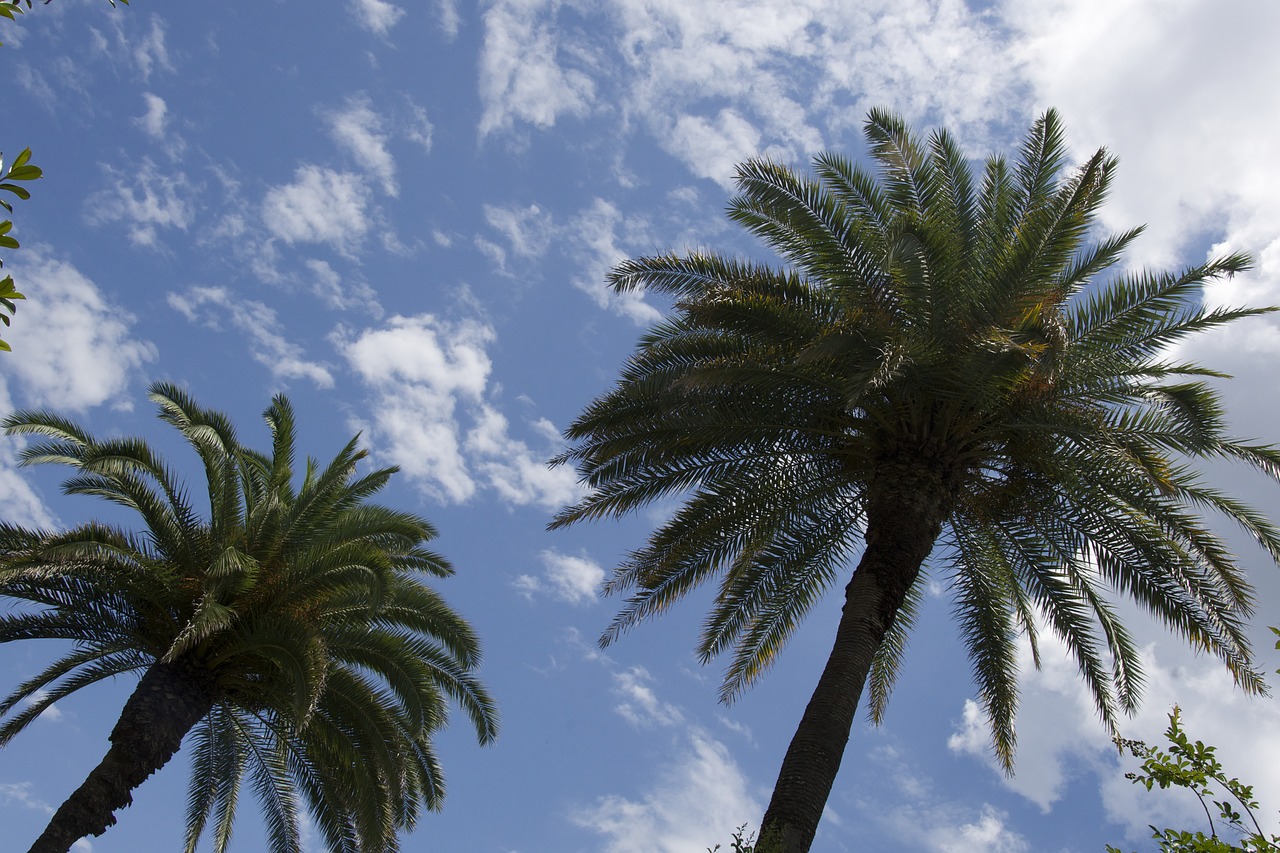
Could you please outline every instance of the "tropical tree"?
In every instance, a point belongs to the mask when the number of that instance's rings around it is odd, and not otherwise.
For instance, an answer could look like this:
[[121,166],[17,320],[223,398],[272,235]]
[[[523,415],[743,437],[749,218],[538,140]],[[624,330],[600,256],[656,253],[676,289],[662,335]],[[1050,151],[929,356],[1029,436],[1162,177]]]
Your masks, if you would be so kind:
[[1242,462],[1280,479],[1280,451],[1229,437],[1209,369],[1176,360],[1169,348],[1189,336],[1269,309],[1205,309],[1197,299],[1205,282],[1247,269],[1249,258],[1234,254],[1176,273],[1123,274],[1098,284],[1141,228],[1089,242],[1116,163],[1103,149],[1068,173],[1062,125],[1052,110],[1034,122],[1013,165],[995,155],[978,173],[943,129],[922,142],[894,114],[873,110],[864,129],[879,177],[835,153],[816,157],[812,176],[763,158],[741,164],[728,215],[782,256],[784,267],[701,252],[628,259],[611,272],[608,283],[619,292],[645,288],[674,298],[673,314],[644,335],[614,388],[593,401],[565,432],[571,446],[557,461],[574,464],[591,491],[556,516],[551,527],[630,513],[659,499],[680,497],[678,510],[616,568],[605,589],[631,595],[601,640],[604,645],[714,577],[719,586],[696,649],[704,663],[732,648],[720,698],[729,702],[767,669],[799,621],[837,580],[847,583],[833,650],[786,754],[760,833],[760,850],[808,851],[838,769],[864,687],[873,722],[882,718],[929,571],[946,582],[999,760],[1013,771],[1018,643],[1026,641],[1038,662],[1038,635],[1046,629],[1063,640],[1108,727],[1139,701],[1140,656],[1114,605],[1116,593],[1134,599],[1189,642],[1218,656],[1247,692],[1260,689],[1242,622],[1251,609],[1251,588],[1232,556],[1200,517],[1206,509],[1236,520],[1280,560],[1280,534],[1261,514],[1202,481],[1191,462],[1215,456]]
[[247,775],[263,807],[272,851],[299,851],[299,812],[305,806],[332,851],[395,851],[398,831],[412,828],[424,809],[440,808],[445,782],[431,742],[455,703],[463,708],[484,744],[496,735],[496,709],[474,673],[481,657],[475,633],[420,576],[448,576],[453,569],[425,544],[436,532],[420,517],[368,502],[396,469],[356,474],[364,454],[354,437],[326,466],[308,458],[300,483],[295,480],[295,423],[289,401],[278,395],[264,414],[274,440],[269,454],[242,447],[227,416],[201,407],[179,388],[159,383],[150,390],[162,420],[179,430],[204,465],[208,517],[161,457],[139,438],[96,439],[80,426],[49,412],[18,411],[3,422],[8,433],[36,437],[23,451],[24,464],[53,462],[74,467],[64,492],[99,497],[137,513],[144,527],[137,533],[93,521],[59,533],[0,524],[0,595],[13,605],[0,619],[0,642],[33,639],[70,640],[74,648],[0,701],[0,746],[62,698],[103,679],[130,672],[142,674],[110,736],[108,754],[60,808],[31,851],[65,851],[83,835],[99,835],[114,823],[113,811],[131,804],[131,791],[167,762],[192,731],[186,849],[193,852],[212,819],[213,848],[227,850],[242,782]]

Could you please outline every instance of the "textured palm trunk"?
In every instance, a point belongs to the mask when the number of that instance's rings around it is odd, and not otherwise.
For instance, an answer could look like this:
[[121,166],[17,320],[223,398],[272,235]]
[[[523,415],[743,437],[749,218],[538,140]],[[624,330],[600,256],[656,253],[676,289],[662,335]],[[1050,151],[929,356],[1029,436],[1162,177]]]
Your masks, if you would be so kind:
[[100,835],[115,822],[114,812],[131,804],[131,792],[170,759],[189,730],[211,710],[214,695],[198,672],[176,665],[155,663],[144,675],[128,700],[110,736],[111,746],[105,757],[90,773],[87,779],[59,808],[44,832],[31,847],[29,853],[65,853],[80,837]]
[[869,496],[865,551],[845,591],[846,598],[833,649],[786,753],[760,832],[759,853],[806,853],[810,849],[848,741],[858,705],[874,656],[940,533],[948,502],[947,492],[936,477],[911,476],[912,472],[899,472],[905,476],[882,477],[875,494]]

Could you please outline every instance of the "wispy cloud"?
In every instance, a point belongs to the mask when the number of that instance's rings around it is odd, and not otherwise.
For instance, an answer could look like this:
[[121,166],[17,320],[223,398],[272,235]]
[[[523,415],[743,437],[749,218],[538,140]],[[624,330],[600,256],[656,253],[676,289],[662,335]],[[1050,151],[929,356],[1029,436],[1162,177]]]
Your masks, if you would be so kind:
[[659,700],[650,684],[654,678],[645,667],[635,666],[615,674],[615,693],[621,701],[614,709],[631,724],[639,728],[665,727],[680,724],[684,719],[683,714],[673,705]]
[[[873,751],[869,760],[879,768],[878,776],[887,783],[858,804],[864,818],[875,821],[901,848],[919,850],[923,853],[1026,853],[1031,849],[1027,840],[1010,823],[1008,815],[986,802],[977,808],[954,800],[954,795],[939,786],[908,763],[895,747],[885,745]],[[849,831],[841,821],[828,814],[822,831],[839,837]]]
[[653,784],[637,796],[610,795],[602,798],[592,806],[578,810],[572,817],[575,823],[604,837],[600,853],[688,853],[727,843],[732,828],[757,819],[763,809],[750,793],[748,782],[726,747],[696,726],[672,746],[671,757]]
[[103,167],[109,178],[109,188],[93,194],[87,202],[86,215],[90,222],[100,225],[127,223],[130,241],[136,245],[154,248],[160,247],[158,229],[170,228],[185,231],[194,223],[199,188],[192,184],[184,172],[163,173],[151,159],[143,158],[136,168],[125,171],[111,166]]
[[54,810],[49,804],[33,796],[31,792],[33,787],[32,782],[23,782],[19,783],[0,783],[0,797],[4,798],[6,802],[13,803],[48,814],[53,814]]
[[200,322],[217,329],[223,319],[229,319],[232,325],[248,337],[253,358],[268,368],[273,376],[281,380],[306,378],[320,388],[333,388],[334,380],[327,368],[320,364],[306,359],[302,348],[286,339],[282,324],[278,321],[275,311],[262,303],[234,295],[222,287],[192,287],[184,293],[171,293],[167,299],[169,305],[193,322]]
[[134,121],[151,137],[158,140],[163,138],[167,122],[167,106],[165,101],[160,97],[152,93],[148,92],[143,94],[144,101],[146,105],[146,112]]
[[354,15],[358,23],[366,29],[380,36],[386,36],[405,14],[404,10],[387,0],[357,0]]
[[649,224],[642,220],[628,217],[615,205],[602,199],[596,199],[592,206],[574,218],[565,232],[570,241],[571,251],[579,262],[578,274],[573,279],[574,285],[589,295],[599,307],[607,308],[634,321],[637,325],[648,326],[661,318],[660,312],[644,300],[643,292],[614,293],[605,283],[607,274],[615,265],[630,254],[619,245],[621,230],[629,243],[641,242]]
[[396,164],[387,147],[388,138],[383,117],[373,110],[371,102],[367,96],[359,95],[348,98],[343,107],[326,113],[325,118],[330,134],[337,144],[351,155],[357,165],[369,173],[381,186],[383,192],[390,196],[398,196],[398,186],[396,182]]

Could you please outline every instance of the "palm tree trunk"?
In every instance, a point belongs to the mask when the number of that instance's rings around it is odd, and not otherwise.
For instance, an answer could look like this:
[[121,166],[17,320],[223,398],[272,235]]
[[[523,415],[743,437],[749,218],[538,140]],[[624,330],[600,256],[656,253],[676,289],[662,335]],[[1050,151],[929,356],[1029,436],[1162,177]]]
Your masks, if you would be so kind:
[[170,759],[180,746],[185,734],[213,708],[213,692],[197,670],[177,664],[158,663],[149,668],[128,700],[110,736],[111,746],[103,760],[90,773],[87,779],[59,808],[44,832],[31,847],[29,853],[66,853],[77,840],[88,835],[98,836],[116,822],[114,812],[131,804],[131,792]]
[[849,738],[859,700],[875,654],[940,533],[949,500],[937,477],[920,476],[919,472],[898,472],[899,476],[878,478],[879,494],[869,495],[866,543],[863,555],[846,589],[844,605],[833,649],[786,753],[759,835],[758,853],[806,853],[810,850]]

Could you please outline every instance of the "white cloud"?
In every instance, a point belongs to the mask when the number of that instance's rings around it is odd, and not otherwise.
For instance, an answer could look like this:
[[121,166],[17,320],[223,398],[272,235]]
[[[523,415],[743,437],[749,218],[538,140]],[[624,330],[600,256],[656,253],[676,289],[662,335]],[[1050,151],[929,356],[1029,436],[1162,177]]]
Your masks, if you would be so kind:
[[692,6],[677,0],[634,0],[598,8],[549,0],[508,0],[487,12],[481,93],[485,106],[481,135],[522,122],[545,130],[561,116],[606,110],[622,114],[621,131],[639,127],[698,175],[725,182],[735,161],[763,152],[784,160],[796,160],[825,147],[823,126],[838,136],[850,130],[871,106],[889,104],[912,120],[939,119],[971,142],[986,142],[987,122],[1017,111],[1020,63],[995,15],[972,11],[963,0],[875,0],[854,4],[833,4],[819,0],[737,0]]
[[632,243],[643,241],[647,232],[647,222],[626,218],[616,206],[602,199],[596,199],[591,207],[578,214],[561,233],[565,235],[573,254],[578,262],[579,272],[573,279],[574,285],[589,295],[600,308],[608,308],[642,326],[650,325],[661,318],[660,312],[645,301],[643,292],[614,293],[605,283],[606,276],[616,264],[629,256],[618,244],[620,230],[624,231],[624,239]]
[[756,820],[764,810],[748,791],[748,782],[725,746],[700,730],[694,729],[675,746],[675,755],[651,788],[635,800],[616,795],[601,798],[593,807],[580,810],[573,817],[574,822],[603,836],[605,840],[600,853],[688,853],[727,843],[732,828]]
[[330,244],[340,253],[345,253],[351,243],[357,242],[368,232],[369,224],[366,214],[368,191],[358,176],[313,165],[305,165],[296,169],[294,183],[269,188],[265,195],[262,207],[262,219],[271,233],[289,243],[318,242]]
[[192,287],[184,294],[170,294],[167,300],[169,305],[193,322],[200,322],[213,328],[219,328],[220,320],[225,317],[250,339],[252,358],[270,369],[273,376],[280,380],[307,378],[320,388],[332,388],[335,382],[328,370],[320,364],[304,359],[302,348],[286,340],[274,310],[262,303],[236,296],[223,287]]
[[665,727],[682,723],[683,716],[677,707],[659,700],[649,684],[654,678],[645,668],[636,666],[615,674],[615,693],[622,701],[614,708],[626,721],[639,728]]
[[484,404],[473,413],[475,424],[466,437],[465,448],[471,453],[474,467],[484,475],[487,484],[508,502],[518,505],[536,505],[552,509],[558,508],[579,498],[583,490],[578,486],[575,472],[568,465],[551,468],[546,464],[556,451],[558,432],[548,421],[540,420],[533,424],[534,429],[549,439],[544,452],[535,451],[524,442],[509,436],[507,418],[490,405]]
[[875,777],[885,780],[884,789],[869,791],[859,807],[865,818],[882,824],[903,849],[915,849],[932,853],[1024,853],[1030,849],[1027,840],[1008,825],[1008,816],[985,802],[976,809],[958,802],[948,794],[936,792],[934,781],[911,767],[893,746],[884,746],[874,750],[869,757],[880,768]]
[[1007,817],[988,805],[984,807],[976,821],[963,823],[957,826],[936,826],[930,829],[926,837],[926,849],[940,853],[1022,853],[1030,849],[1025,839],[1005,825]]
[[[26,439],[20,436],[0,436],[0,505],[4,508],[5,520],[10,523],[30,528],[52,528],[56,526],[56,519],[39,494],[17,469],[18,461],[17,452],[26,446]],[[9,413],[15,409],[3,376],[0,376],[0,412]]]
[[[984,717],[975,703],[966,701],[962,719],[948,744],[953,751],[973,755],[987,763],[1007,787],[1047,811],[1064,796],[1073,779],[1068,768],[1093,780],[1102,793],[1108,819],[1124,825],[1132,841],[1147,837],[1147,824],[1194,826],[1203,815],[1194,799],[1180,799],[1169,793],[1150,794],[1122,777],[1134,762],[1117,759],[1116,750],[1100,723],[1074,666],[1057,642],[1044,636],[1041,643],[1043,669],[1035,671],[1026,652],[1022,660],[1022,700],[1018,718],[1018,749],[1015,777],[1005,777],[991,757]],[[1280,708],[1270,701],[1249,699],[1233,687],[1232,680],[1220,663],[1168,642],[1143,647],[1145,680],[1144,701],[1137,715],[1121,722],[1123,736],[1161,744],[1169,710],[1177,703],[1183,710],[1183,723],[1191,737],[1214,744],[1230,775],[1244,779],[1260,790],[1280,790]],[[1274,815],[1263,815],[1264,820],[1275,823]]]
[[34,785],[30,782],[22,782],[20,783],[0,783],[0,797],[4,798],[7,803],[15,803],[31,809],[43,812],[52,815],[54,810],[49,804],[31,795],[31,790]]
[[111,181],[111,188],[93,194],[88,201],[87,218],[95,224],[129,223],[129,239],[137,246],[157,247],[158,242],[157,228],[174,228],[184,231],[193,223],[195,216],[195,198],[197,190],[182,171],[171,175],[161,174],[155,163],[144,157],[136,169],[125,171],[109,166],[104,167]]
[[312,274],[311,290],[330,307],[347,313],[364,312],[377,319],[382,317],[383,309],[378,300],[377,293],[366,281],[352,281],[350,276],[344,278],[326,261],[315,259],[308,259],[303,264]]
[[455,0],[438,0],[441,28],[449,39],[455,38],[459,33],[462,21]]
[[[50,110],[58,103],[58,97],[43,74],[33,69],[26,63],[18,63],[13,71],[13,79],[22,90],[29,94],[34,102],[46,105]],[[14,28],[6,32],[14,34],[21,32],[21,28]]]
[[408,104],[409,117],[405,123],[404,132],[405,137],[422,147],[427,152],[431,151],[434,129],[425,109],[411,100]]
[[150,29],[146,34],[130,40],[132,59],[141,73],[144,80],[148,79],[152,71],[157,68],[171,72],[175,69],[170,59],[165,41],[165,31],[163,23],[159,17],[152,16]]
[[[1258,269],[1232,281],[1215,283],[1205,291],[1206,305],[1280,305],[1280,298],[1280,162],[1268,154],[1280,132],[1280,111],[1257,108],[1272,101],[1270,82],[1280,76],[1280,54],[1274,48],[1273,34],[1280,28],[1280,6],[1260,0],[1237,3],[1082,0],[1054,0],[1029,11],[1025,4],[1006,2],[1002,12],[1017,35],[1015,48],[1024,59],[1035,102],[1061,109],[1078,159],[1104,145],[1121,159],[1116,179],[1102,217],[1115,229],[1146,223],[1149,228],[1130,251],[1130,263],[1165,268],[1182,263],[1206,241],[1214,242],[1213,253],[1241,250],[1254,254]],[[1273,366],[1280,351],[1280,323],[1274,316],[1195,338],[1180,349],[1179,355],[1234,374],[1238,378],[1225,386],[1234,420],[1249,424],[1247,434],[1274,435],[1280,380]],[[1178,61],[1195,51],[1197,63]]]
[[684,161],[695,175],[711,179],[727,188],[732,186],[736,165],[760,152],[761,132],[735,110],[725,108],[711,121],[699,116],[684,115],[677,120],[668,138],[668,146],[672,153]]
[[477,235],[472,242],[476,248],[485,256],[489,258],[497,272],[505,276],[511,275],[506,266],[507,253],[503,247],[491,241]]
[[559,33],[544,13],[553,17],[560,4],[555,0],[498,0],[484,13],[484,40],[480,61],[480,93],[485,106],[479,127],[480,137],[511,128],[517,119],[544,129],[553,126],[560,115],[585,115],[594,97],[594,83],[581,68],[563,68],[561,62],[575,58],[581,63],[580,46],[571,46],[567,56],[558,43]]
[[520,575],[514,585],[527,596],[544,593],[571,604],[594,602],[605,575],[603,568],[585,556],[566,555],[548,548],[538,554],[545,568],[540,579],[531,575]]
[[327,113],[325,117],[330,133],[334,140],[354,158],[359,167],[371,174],[379,183],[384,193],[393,197],[398,195],[395,162],[387,147],[387,135],[384,131],[384,120],[372,108],[370,100],[362,94],[348,98],[343,108]]
[[[55,704],[49,706],[41,713],[37,719],[47,722],[59,722],[65,717],[55,702]],[[28,707],[46,698],[48,695],[47,691],[42,690],[38,690],[21,703],[24,707]]]
[[[1117,228],[1147,222],[1148,230],[1137,246],[1141,262],[1164,265],[1176,260],[1177,251],[1206,227],[1245,229],[1257,218],[1268,225],[1259,230],[1273,239],[1280,225],[1280,206],[1272,189],[1280,180],[1280,164],[1263,154],[1280,132],[1280,114],[1256,106],[1271,93],[1267,83],[1280,75],[1280,62],[1272,35],[1280,26],[1280,7],[1263,1],[1223,5],[1207,2],[1052,0],[1032,10],[1017,2],[1006,3],[1002,12],[1018,35],[1017,45],[1038,104],[1057,106],[1062,111],[1079,158],[1104,145],[1121,158],[1120,171],[1103,216]],[[1203,60],[1192,64],[1177,60],[1194,50]]]
[[365,330],[353,336],[342,328],[335,335],[336,345],[373,393],[373,415],[369,433],[381,456],[395,464],[434,497],[453,502],[467,501],[482,485],[510,504],[557,507],[579,496],[575,475],[567,469],[546,467],[558,433],[548,421],[534,421],[533,430],[548,441],[544,453],[511,436],[507,419],[486,398],[492,365],[486,349],[496,338],[491,326],[472,320],[451,323],[426,314],[412,317],[393,316],[384,328]]
[[495,339],[491,327],[469,320],[454,325],[426,314],[412,317],[392,316],[385,328],[364,330],[349,343],[339,341],[339,349],[375,394],[371,439],[380,454],[438,497],[456,502],[466,501],[477,488],[463,456],[456,411],[459,401],[480,404],[492,365],[484,348]]
[[486,222],[505,237],[514,253],[523,259],[535,259],[541,257],[547,250],[554,232],[554,225],[551,215],[535,204],[524,207],[502,207],[485,204],[483,210]]
[[143,116],[134,120],[148,135],[155,139],[162,139],[165,131],[167,120],[167,106],[165,101],[155,94],[149,92],[142,94],[146,105],[146,111]]
[[7,267],[27,297],[20,306],[7,337],[15,353],[4,363],[10,377],[17,380],[26,404],[79,411],[113,401],[127,407],[127,401],[117,400],[126,390],[136,370],[157,357],[156,348],[151,343],[130,338],[134,317],[108,300],[91,281],[69,263],[55,259],[39,247],[24,247],[21,253],[14,256]]
[[386,0],[357,0],[357,8],[353,13],[361,26],[380,36],[386,36],[405,14],[404,10]]
[[[33,786],[29,781],[19,783],[0,783],[0,798],[6,803],[16,804],[49,815],[54,814],[54,808],[49,804],[31,795],[31,790]],[[86,839],[80,839],[73,843],[70,849],[76,853],[92,853],[93,848],[91,843]]]
[[[12,450],[12,439],[0,439],[0,505],[4,508],[5,520],[9,523],[32,528],[50,529],[56,525],[56,520],[40,496],[16,468],[17,460]],[[13,409],[5,408],[6,413]]]

